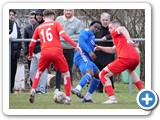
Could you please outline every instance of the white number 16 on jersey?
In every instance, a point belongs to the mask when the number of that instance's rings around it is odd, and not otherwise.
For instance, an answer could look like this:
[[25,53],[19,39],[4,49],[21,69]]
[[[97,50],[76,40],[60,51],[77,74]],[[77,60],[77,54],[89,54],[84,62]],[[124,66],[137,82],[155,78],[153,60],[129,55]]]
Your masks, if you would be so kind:
[[[47,41],[51,42],[53,40],[53,36],[51,32],[50,33],[51,28],[47,28],[45,32],[43,28],[40,33],[41,33],[43,40],[44,44],[46,41],[47,38]],[[46,38],[46,39],[45,40],[45,38]]]

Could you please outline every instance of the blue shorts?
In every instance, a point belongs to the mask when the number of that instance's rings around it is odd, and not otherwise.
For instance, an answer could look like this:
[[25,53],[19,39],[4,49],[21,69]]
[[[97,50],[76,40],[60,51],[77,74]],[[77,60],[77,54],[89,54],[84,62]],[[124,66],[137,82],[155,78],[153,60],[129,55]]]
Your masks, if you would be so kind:
[[91,71],[92,69],[94,74],[96,72],[99,71],[98,67],[91,61],[82,61],[78,66],[81,72],[84,74],[86,73],[86,71],[90,69]]

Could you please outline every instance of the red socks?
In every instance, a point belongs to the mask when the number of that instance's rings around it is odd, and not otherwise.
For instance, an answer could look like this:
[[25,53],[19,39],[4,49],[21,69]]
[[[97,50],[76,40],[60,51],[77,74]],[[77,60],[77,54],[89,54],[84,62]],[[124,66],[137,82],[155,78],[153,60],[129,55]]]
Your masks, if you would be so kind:
[[108,86],[105,86],[105,90],[108,95],[109,96],[110,96],[114,95],[114,91],[112,85]]
[[33,84],[32,85],[32,89],[36,89],[39,82],[40,78],[42,74],[38,72],[36,72],[36,74],[34,76]]
[[139,82],[135,82],[135,84],[138,89],[139,90],[143,89],[143,85],[141,81],[137,81]]
[[71,84],[70,77],[69,76],[65,76],[64,79],[64,87],[66,94],[66,96],[70,96],[71,92]]

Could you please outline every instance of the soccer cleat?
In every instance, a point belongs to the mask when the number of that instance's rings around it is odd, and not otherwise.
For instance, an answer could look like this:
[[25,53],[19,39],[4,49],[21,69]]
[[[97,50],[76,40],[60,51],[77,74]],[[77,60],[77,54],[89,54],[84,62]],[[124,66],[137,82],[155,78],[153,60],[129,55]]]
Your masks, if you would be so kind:
[[84,98],[83,94],[78,90],[76,88],[71,90],[72,94],[74,94],[78,96],[76,97],[83,98]]
[[29,101],[30,103],[34,103],[35,95],[35,91],[33,90],[31,90],[30,97],[29,96]]
[[118,103],[116,99],[110,99],[106,101],[101,104],[114,104]]
[[86,98],[83,98],[82,103],[88,103],[86,102],[90,103],[94,103],[94,101],[92,101],[92,99],[87,100]]
[[71,104],[71,100],[65,99],[64,102],[65,105],[70,105]]

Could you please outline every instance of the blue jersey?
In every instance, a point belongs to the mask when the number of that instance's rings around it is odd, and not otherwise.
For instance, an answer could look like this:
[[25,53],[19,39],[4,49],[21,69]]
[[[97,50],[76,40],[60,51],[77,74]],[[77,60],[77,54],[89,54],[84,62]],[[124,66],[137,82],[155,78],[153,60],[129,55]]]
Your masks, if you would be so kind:
[[93,33],[90,29],[85,29],[83,30],[82,30],[79,36],[78,41],[79,46],[82,50],[82,55],[78,53],[80,52],[76,52],[74,56],[74,63],[77,64],[83,60],[84,61],[92,61],[92,60],[89,55],[90,52],[94,52],[95,41],[95,37]]

